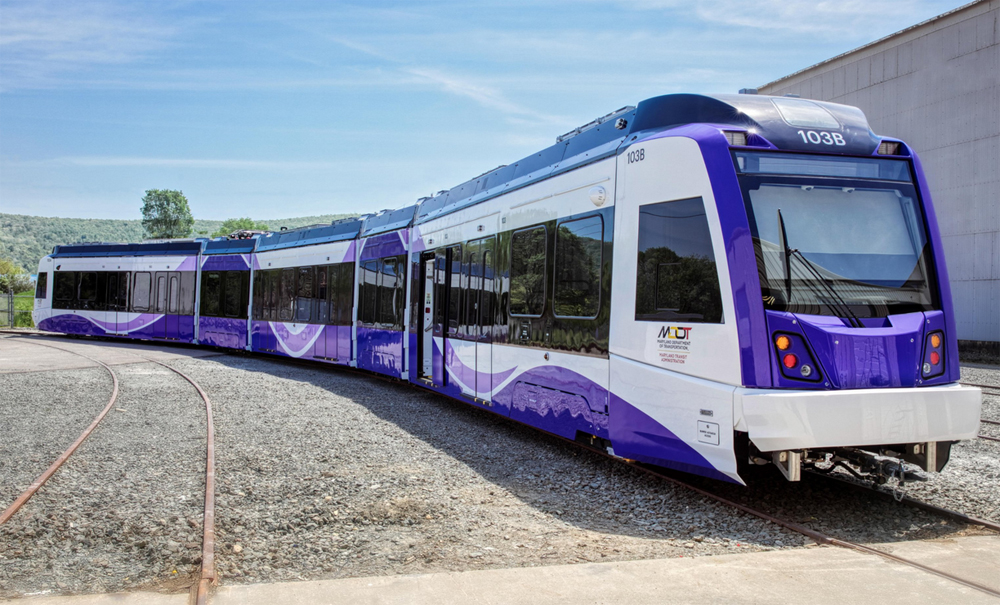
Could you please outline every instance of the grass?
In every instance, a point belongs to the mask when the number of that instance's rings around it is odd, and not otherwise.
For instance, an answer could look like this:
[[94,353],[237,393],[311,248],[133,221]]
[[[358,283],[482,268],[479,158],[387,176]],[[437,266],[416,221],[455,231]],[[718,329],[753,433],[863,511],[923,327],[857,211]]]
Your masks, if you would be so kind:
[[14,322],[14,327],[31,328],[35,327],[31,314],[34,304],[34,296],[33,292],[29,291],[14,295],[14,307],[15,311]]

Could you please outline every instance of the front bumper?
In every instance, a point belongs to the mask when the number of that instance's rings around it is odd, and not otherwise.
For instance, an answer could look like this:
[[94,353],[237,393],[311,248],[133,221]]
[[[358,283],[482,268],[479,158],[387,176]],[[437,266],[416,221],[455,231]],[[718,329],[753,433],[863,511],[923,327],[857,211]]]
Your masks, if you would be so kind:
[[735,393],[736,429],[748,432],[751,441],[763,452],[831,447],[868,446],[972,439],[978,435],[981,405],[981,391],[977,388],[952,384],[925,388],[898,388],[821,391],[754,389],[738,388]]

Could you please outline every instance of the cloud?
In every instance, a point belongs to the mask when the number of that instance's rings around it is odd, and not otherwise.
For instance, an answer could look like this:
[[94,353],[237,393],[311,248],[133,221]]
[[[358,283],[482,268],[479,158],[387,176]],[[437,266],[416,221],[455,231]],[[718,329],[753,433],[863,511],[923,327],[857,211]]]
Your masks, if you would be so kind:
[[3,17],[0,21],[0,55],[3,61],[3,89],[51,86],[60,74],[84,70],[95,65],[119,65],[140,61],[165,48],[177,31],[175,27],[155,23],[135,8],[106,3],[61,2],[29,0],[25,2],[4,2]]

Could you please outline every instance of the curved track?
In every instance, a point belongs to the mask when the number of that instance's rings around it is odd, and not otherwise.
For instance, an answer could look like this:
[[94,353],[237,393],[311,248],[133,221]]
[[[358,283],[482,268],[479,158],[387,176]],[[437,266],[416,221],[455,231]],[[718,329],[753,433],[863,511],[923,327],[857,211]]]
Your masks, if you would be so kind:
[[[180,376],[194,387],[205,403],[207,430],[205,496],[204,505],[202,556],[200,577],[199,581],[192,589],[194,600],[199,605],[207,604],[209,587],[217,581],[214,560],[215,534],[215,474],[214,429],[211,400],[199,384],[189,376],[167,364],[141,355],[133,351],[127,351],[131,355],[147,362],[159,365]],[[78,439],[23,493],[0,516],[0,526],[4,523],[42,487],[93,431],[113,407],[118,397],[119,391],[118,377],[110,366],[99,360],[84,354],[47,343],[39,342],[35,339],[23,339],[29,343],[59,350],[86,358],[104,367],[112,377],[114,384],[113,393],[107,405]]]
[[45,484],[96,428],[113,407],[119,395],[119,379],[111,367],[103,362],[87,355],[50,344],[43,343],[27,340],[33,344],[59,350],[83,357],[105,368],[113,379],[113,390],[108,403],[93,421],[73,443],[0,515],[0,525],[5,523]]

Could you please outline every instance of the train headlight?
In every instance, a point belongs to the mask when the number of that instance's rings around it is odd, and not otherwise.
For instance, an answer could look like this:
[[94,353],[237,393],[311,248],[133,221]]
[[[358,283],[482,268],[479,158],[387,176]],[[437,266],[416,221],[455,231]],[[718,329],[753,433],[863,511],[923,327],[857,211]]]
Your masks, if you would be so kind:
[[924,363],[922,368],[923,372],[926,375],[931,373],[932,367],[930,363]]
[[811,366],[809,365],[803,365],[800,371],[803,377],[809,377],[812,373],[813,371]]

